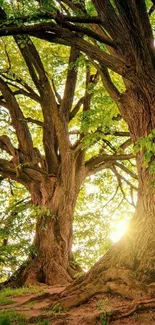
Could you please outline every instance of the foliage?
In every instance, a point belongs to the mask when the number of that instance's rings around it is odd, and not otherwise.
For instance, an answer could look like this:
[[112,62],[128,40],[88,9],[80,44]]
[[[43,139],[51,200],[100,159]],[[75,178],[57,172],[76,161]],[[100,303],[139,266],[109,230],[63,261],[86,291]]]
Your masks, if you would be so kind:
[[108,323],[109,323],[107,319],[108,317],[109,316],[113,313],[110,312],[106,312],[103,314],[104,313],[100,314],[100,317],[101,325],[108,325]]
[[155,153],[155,130],[152,130],[146,137],[140,138],[137,142],[135,146],[135,150],[137,151],[141,150],[144,151],[144,167],[149,167],[149,170],[150,174],[153,174],[155,170],[155,164],[153,160]]
[[[27,325],[29,324],[29,320],[25,319],[26,318],[22,315],[16,312],[11,310],[12,309],[8,309],[6,310],[1,310],[0,313],[0,325]],[[47,320],[39,320],[39,316],[38,318],[35,322],[36,325],[48,325],[49,323],[49,321]]]
[[[102,257],[112,244],[113,237],[111,237],[113,232],[117,231],[117,224],[119,225],[120,221],[124,220],[129,221],[133,213],[134,209],[129,192],[124,182],[124,192],[128,192],[128,198],[129,202],[127,202],[125,198],[123,200],[121,189],[117,189],[118,184],[116,179],[109,171],[104,171],[86,180],[80,192],[77,202],[74,217],[73,230],[74,228],[74,246],[73,248],[76,259],[85,270],[87,270],[97,261]],[[112,199],[112,205],[108,202]],[[111,190],[111,184],[113,184],[112,191]]]
[[1,207],[2,205],[0,220],[0,256],[1,261],[0,265],[1,281],[6,278],[6,276],[12,273],[19,265],[25,261],[26,257],[30,252],[31,248],[30,243],[32,240],[32,230],[34,226],[34,211],[32,212],[32,208],[29,202],[29,197],[24,188],[23,188],[17,184],[10,183],[10,184],[5,181],[1,183]]
[[0,299],[11,297],[15,297],[23,295],[27,295],[35,293],[41,293],[43,292],[43,288],[42,287],[30,286],[29,287],[13,288],[9,287],[5,288],[4,289],[0,291]]
[[[136,188],[136,182],[134,177],[135,167],[132,160],[123,163],[124,169],[117,158],[104,172],[97,175],[96,173],[104,168],[104,157],[110,161],[111,157],[132,153],[131,145],[122,148],[124,144],[129,138],[128,127],[119,115],[117,104],[109,95],[107,88],[103,82],[103,76],[96,61],[89,60],[88,55],[81,52],[75,62],[69,62],[70,50],[65,44],[48,43],[40,39],[28,36],[24,33],[21,38],[8,36],[0,39],[1,45],[0,53],[1,65],[0,73],[3,81],[10,89],[23,117],[13,120],[13,115],[6,105],[5,100],[2,95],[0,109],[1,115],[0,119],[1,127],[0,131],[1,139],[0,153],[1,157],[0,171],[2,175],[0,190],[1,200],[3,206],[0,218],[1,229],[0,234],[1,269],[2,279],[14,271],[27,258],[37,254],[32,242],[36,220],[44,214],[50,215],[49,209],[45,207],[44,212],[40,205],[31,204],[29,192],[19,183],[25,184],[21,175],[28,176],[27,189],[32,179],[36,180],[36,176],[32,176],[32,171],[36,171],[42,175],[48,175],[46,146],[49,136],[45,137],[46,130],[50,131],[52,127],[49,122],[44,125],[46,116],[51,117],[47,107],[50,102],[46,103],[45,113],[43,107],[44,91],[47,87],[44,83],[46,76],[53,92],[57,108],[58,116],[61,110],[61,104],[65,96],[65,88],[67,84],[67,76],[69,71],[76,72],[75,88],[70,109],[70,119],[61,130],[67,133],[67,140],[74,156],[78,156],[77,153],[84,153],[84,162],[86,166],[94,160],[93,170],[89,174],[95,174],[91,178],[87,179],[80,192],[74,219],[74,247],[76,259],[86,269],[90,268],[94,262],[100,258],[111,245],[110,235],[113,219],[122,219],[126,213],[129,209],[128,218],[131,213],[129,206],[134,204],[134,200]],[[20,28],[24,24],[25,28],[38,23],[53,23],[56,14],[66,13],[73,16],[73,9],[56,1],[14,1],[3,1],[2,5],[7,15],[6,25],[13,24]],[[29,155],[22,157],[27,154],[21,146],[16,123],[18,119],[19,125],[19,130],[24,129],[23,125],[28,128],[29,136],[25,137],[23,143],[27,138],[32,137],[33,150],[37,157],[32,161],[28,160]],[[53,113],[52,120],[55,124],[56,134],[52,136],[55,140],[56,156],[59,163],[58,170],[62,170],[62,158],[61,145],[58,137],[60,130],[61,122],[65,120],[65,114],[61,116],[58,123]],[[112,83],[117,83],[118,91],[123,92],[125,87],[121,77],[116,72],[106,71]],[[86,8],[89,15],[96,15],[97,13],[91,1],[86,1]],[[79,18],[82,13],[81,1],[73,1],[73,5],[77,7],[76,14]],[[3,141],[8,141],[9,138],[14,150],[13,154],[7,148]],[[7,163],[11,164],[12,169],[9,176],[3,168]],[[35,63],[33,54],[35,50],[42,60]],[[96,157],[103,157],[98,169],[95,164]],[[99,42],[98,47],[107,51],[104,44]],[[92,43],[87,34],[84,39]],[[105,203],[113,201],[113,207]],[[42,64],[42,74],[39,69]],[[81,100],[81,105],[77,108]],[[65,138],[61,135],[61,140]],[[92,190],[87,189],[92,186]]]
[[52,312],[55,313],[64,313],[66,310],[65,311],[64,307],[60,306],[62,305],[56,304],[52,307]]
[[[125,200],[122,201],[122,193],[120,189],[114,198],[112,205],[106,205],[117,189],[117,180],[109,171],[104,171],[86,180],[82,187],[78,198],[74,215],[74,220],[73,224],[74,230],[74,243],[73,250],[76,261],[87,271],[108,249],[112,245],[111,233],[115,231],[115,229],[121,220],[129,220],[132,215],[134,208]],[[13,197],[10,192],[10,185],[3,181],[1,184],[1,189],[4,193],[0,197],[4,211],[1,215],[1,224],[0,241],[1,245],[0,249],[1,253],[1,281],[5,280],[10,274],[18,268],[29,255],[35,255],[34,246],[30,244],[33,238],[33,234],[32,230],[35,224],[37,216],[40,216],[41,208],[30,204],[29,199],[25,200],[29,194],[12,182],[11,186],[14,193]],[[124,189],[128,194],[128,199],[131,200],[130,193],[124,183]],[[6,291],[6,295],[1,298],[6,298],[12,295],[12,292]],[[3,241],[8,238],[7,245],[3,245]],[[21,289],[17,289],[17,292],[22,293]],[[111,190],[111,183],[113,184],[112,191]],[[16,291],[13,291],[14,296]],[[8,201],[5,200],[7,196]],[[8,227],[6,230],[6,223]],[[26,293],[25,288],[24,289],[24,293]]]
[[8,310],[7,308],[7,311],[5,310],[0,311],[0,325],[25,325],[29,323],[24,319],[24,317],[18,313],[11,310],[12,309]]

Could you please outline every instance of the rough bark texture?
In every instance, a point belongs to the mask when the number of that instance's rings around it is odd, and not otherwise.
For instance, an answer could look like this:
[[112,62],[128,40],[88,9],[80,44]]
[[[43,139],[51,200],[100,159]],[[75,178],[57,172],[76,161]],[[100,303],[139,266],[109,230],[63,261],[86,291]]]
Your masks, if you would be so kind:
[[[133,157],[133,154],[102,154],[85,161],[85,151],[81,145],[81,138],[86,135],[82,133],[79,139],[73,145],[69,139],[68,124],[83,105],[83,111],[90,110],[92,94],[87,91],[89,83],[94,87],[98,80],[98,73],[91,75],[89,67],[86,73],[86,87],[84,96],[80,98],[76,105],[73,108],[73,101],[77,77],[77,71],[74,67],[75,62],[79,57],[79,51],[73,46],[70,52],[69,65],[73,64],[73,69],[69,67],[67,75],[64,94],[62,100],[57,92],[53,81],[52,86],[49,80],[46,73],[38,52],[32,41],[29,37],[15,36],[15,41],[24,60],[32,80],[35,86],[35,90],[20,79],[17,81],[21,83],[20,94],[26,94],[39,103],[42,111],[43,122],[30,118],[25,118],[16,96],[7,81],[7,75],[0,77],[1,103],[8,111],[12,121],[12,125],[16,132],[18,143],[18,148],[14,147],[10,139],[6,135],[0,136],[0,148],[5,151],[11,156],[11,160],[0,159],[0,173],[2,177],[12,179],[24,185],[30,193],[32,202],[36,207],[40,207],[40,214],[37,218],[36,233],[34,243],[34,256],[30,256],[27,267],[23,266],[15,273],[16,277],[11,277],[10,281],[21,284],[33,284],[39,282],[43,282],[52,285],[65,285],[71,282],[75,273],[82,270],[75,263],[72,254],[72,231],[73,213],[77,197],[82,183],[86,177],[104,168],[110,168],[119,160],[127,160]],[[31,133],[28,126],[28,122],[34,123],[42,127],[44,155],[40,153],[38,149],[34,147]]]
[[[77,105],[75,110],[71,110],[77,74],[73,72],[68,73],[66,86],[63,100],[58,105],[58,101],[45,72],[41,61],[32,41],[27,42],[25,46],[21,46],[21,37],[15,36],[16,42],[23,56],[39,96],[31,90],[31,97],[36,98],[40,101],[44,118],[43,127],[43,134],[45,157],[37,153],[33,145],[27,123],[20,123],[24,118],[16,100],[7,84],[0,78],[0,84],[1,92],[12,119],[12,123],[16,132],[19,144],[19,150],[15,149],[7,137],[1,137],[0,145],[2,149],[11,154],[13,158],[11,162],[0,159],[0,167],[1,175],[17,180],[24,184],[31,193],[33,202],[49,209],[52,217],[43,216],[38,220],[36,237],[35,241],[39,254],[29,265],[37,264],[36,272],[41,270],[40,277],[48,283],[54,283],[52,274],[54,269],[54,277],[58,268],[60,272],[60,277],[58,281],[62,284],[63,273],[67,271],[71,257],[70,249],[72,238],[71,222],[75,201],[81,182],[87,176],[106,167],[110,167],[119,159],[126,159],[119,155],[108,156],[102,155],[84,163],[84,152],[80,149],[80,140],[72,146],[69,140],[68,127],[68,120],[79,108],[81,104]],[[68,9],[67,13],[74,12],[74,16],[50,13],[51,21],[25,25],[21,27],[15,25],[1,28],[0,35],[10,35],[26,34],[52,42],[60,43],[71,46],[70,63],[77,58],[80,50],[89,57],[101,76],[104,87],[117,105],[121,115],[128,125],[132,141],[136,142],[142,137],[147,137],[155,126],[155,55],[152,31],[144,0],[137,1],[123,0],[107,1],[92,0],[99,17],[91,18],[89,28],[82,27],[81,23],[87,23],[89,18],[83,4],[64,0],[63,2]],[[65,306],[72,306],[83,302],[97,292],[112,291],[131,297],[142,294],[142,284],[149,286],[155,281],[155,247],[154,243],[155,227],[155,207],[154,190],[150,184],[154,174],[150,175],[149,168],[144,166],[145,156],[144,148],[137,153],[138,179],[139,183],[138,196],[136,211],[127,233],[119,243],[115,244],[99,262],[82,278],[76,281],[74,285],[64,291],[61,303]],[[113,83],[108,68],[122,76],[126,90],[121,94]],[[86,91],[84,98],[81,98],[84,111],[90,108],[90,98]],[[33,277],[31,265],[25,276],[28,282]],[[65,273],[65,283],[70,282],[70,275]],[[53,250],[51,252],[47,237],[52,243]],[[107,46],[107,52],[99,44]],[[80,9],[81,17],[75,15]],[[90,78],[86,83],[92,82],[95,78]],[[154,154],[152,154],[151,164],[154,160]],[[69,91],[72,97],[68,101]],[[40,165],[35,164],[36,158]],[[88,38],[83,38],[84,34]]]
[[[145,154],[145,150],[143,147],[137,154],[138,180],[138,196],[135,214],[129,225],[127,232],[119,242],[113,245],[109,251],[103,257],[87,274],[76,281],[72,285],[67,287],[65,291],[60,296],[62,297],[58,301],[63,307],[72,307],[80,304],[86,301],[95,294],[102,292],[107,292],[116,293],[132,299],[139,298],[143,296],[153,297],[154,293],[155,273],[155,242],[154,238],[155,232],[155,205],[154,182],[152,186],[152,180],[154,180],[154,172],[150,174],[149,164],[146,166]],[[148,101],[148,93],[139,89],[129,87],[127,91],[122,95],[121,104],[121,112],[128,123],[131,136],[134,142],[145,137],[154,129],[154,104],[152,107],[152,100]],[[151,87],[149,98],[154,99]],[[154,160],[154,156],[152,155],[151,164]]]
[[[154,190],[150,185],[151,178],[146,169],[141,166],[145,175],[140,174],[141,182],[139,179],[139,187],[138,200],[135,213],[133,218],[126,233],[120,241],[112,246],[110,250],[102,258],[87,274],[74,282],[73,285],[67,287],[58,300],[57,303],[64,307],[72,307],[83,303],[96,294],[102,292],[109,292],[114,294],[118,294],[131,299],[137,299],[143,296],[154,297],[155,268],[155,242],[154,238],[155,230],[155,209]],[[139,168],[141,157],[142,153],[138,158]]]
[[[94,0],[93,2],[99,15],[101,16],[103,30],[108,32],[111,38],[115,42],[109,50],[112,55],[108,54],[111,58],[107,56],[105,52],[101,55],[100,51],[96,48],[95,55],[92,46],[78,40],[77,47],[99,62],[99,70],[102,75],[103,83],[110,95],[116,102],[123,118],[127,122],[132,140],[135,144],[141,138],[146,138],[155,127],[155,89],[154,85],[155,79],[155,55],[153,45],[153,36],[144,1],[114,1],[116,10],[112,6],[110,1],[104,1]],[[138,178],[139,183],[138,192],[138,199],[135,213],[129,227],[128,231],[118,243],[114,245],[107,253],[88,273],[66,289],[61,295],[60,303],[65,307],[70,307],[82,303],[98,292],[111,292],[121,294],[131,298],[138,296],[150,294],[154,291],[153,286],[155,279],[155,242],[154,238],[155,232],[155,203],[154,188],[151,184],[154,177],[154,172],[150,174],[150,163],[154,163],[154,154],[152,154],[151,162],[146,166],[145,161],[145,150],[143,147],[137,154]],[[113,70],[118,72],[123,76],[126,89],[125,93],[119,94],[111,82],[104,65]],[[88,46],[91,53],[88,54]],[[116,59],[114,64],[114,55]]]

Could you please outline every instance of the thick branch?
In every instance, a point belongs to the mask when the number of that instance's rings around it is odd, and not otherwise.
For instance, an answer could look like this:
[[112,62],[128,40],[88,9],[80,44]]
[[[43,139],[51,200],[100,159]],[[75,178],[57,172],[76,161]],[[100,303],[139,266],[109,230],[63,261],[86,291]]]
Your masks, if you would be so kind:
[[7,105],[7,109],[9,110],[12,120],[13,125],[16,131],[17,136],[19,144],[19,146],[25,153],[29,155],[29,158],[32,157],[33,145],[31,135],[27,126],[26,120],[23,124],[22,120],[24,120],[24,116],[11,90],[0,76],[0,87],[2,94],[5,99]]
[[119,16],[116,13],[110,1],[110,0],[103,1],[97,0],[93,0],[93,2],[98,13],[102,20],[102,24],[103,26],[111,37],[111,38],[116,40],[116,42],[121,39],[122,41],[124,38],[124,34],[123,36],[124,31],[123,31]]
[[16,154],[16,150],[18,150],[14,148],[9,137],[6,135],[2,135],[4,136],[0,136],[0,148],[5,151],[9,154],[13,156]]
[[[142,17],[139,17],[139,14],[143,16],[143,19],[146,14],[145,12],[146,10],[143,0],[140,0],[138,6],[136,1],[115,0],[115,3],[117,7],[117,9],[120,15],[119,16],[122,23],[122,31],[124,28],[124,33],[130,41],[129,43],[129,47],[131,50],[130,55],[139,60],[139,66],[137,65],[137,70],[142,70],[143,68],[144,63],[147,63],[147,65],[151,64],[151,57],[149,52],[152,48],[148,49],[148,48],[146,40],[144,36],[144,21],[142,25],[141,23],[142,21]],[[148,17],[146,21],[146,22],[148,26]],[[150,44],[150,39],[149,42]]]
[[0,36],[23,34],[28,34],[43,39],[47,40],[51,42],[56,42],[61,43],[67,45],[71,45],[76,46],[79,50],[83,51],[92,59],[99,61],[104,65],[118,73],[123,75],[125,63],[117,57],[108,54],[99,49],[95,46],[79,37],[78,37],[76,33],[70,31],[66,28],[63,28],[51,22],[49,23],[43,23],[32,25],[20,26],[22,27],[16,26],[9,26],[5,28],[0,30]]
[[27,39],[24,38],[20,36],[15,36],[14,38],[24,59],[25,61],[31,77],[34,84],[38,90],[41,96],[42,90],[42,81],[44,77],[44,70],[43,65],[38,54],[38,53],[33,45],[32,41],[27,36]]
[[119,161],[128,160],[134,158],[134,155],[132,154],[128,154],[116,155],[118,154],[112,155],[104,154],[96,157],[89,159],[91,160],[86,161],[85,165],[88,172],[88,175],[95,173],[97,171],[102,170],[102,165],[104,169],[105,164],[109,163],[109,166],[113,164],[114,162]]
[[77,114],[80,109],[82,104],[83,104],[84,100],[84,97],[80,98],[79,100],[74,107],[70,113],[70,115],[69,119],[72,120],[76,114]]
[[66,118],[67,123],[69,120],[69,113],[70,113],[73,101],[76,84],[77,78],[77,71],[76,62],[79,57],[79,52],[75,47],[71,47],[70,53],[69,64],[66,82],[65,85],[64,95],[60,106],[60,109]]
[[[59,147],[61,155],[66,154],[66,152],[69,147],[69,141],[65,121],[58,110],[58,106],[51,86],[48,79],[38,52],[35,47],[32,41],[28,38],[24,48],[21,47],[21,42],[18,41],[22,39],[16,37],[17,42],[23,56],[31,74],[33,80],[39,91],[41,99],[40,101],[42,109],[44,119],[43,130],[43,140],[48,171],[50,173],[57,171],[57,154],[55,151],[55,142],[56,134],[57,133],[59,143]],[[55,127],[57,129],[55,134]],[[32,66],[33,70],[31,71]]]
[[110,96],[115,102],[118,106],[120,105],[119,101],[120,97],[120,94],[118,90],[115,85],[114,85],[112,81],[109,73],[107,67],[106,67],[102,65],[101,64],[101,69],[100,67],[98,68],[100,73],[103,85]]
[[85,27],[79,26],[74,24],[66,23],[68,22],[63,22],[63,20],[60,20],[59,22],[58,18],[56,21],[63,26],[71,31],[74,31],[84,35],[86,35],[97,41],[98,41],[106,45],[110,46],[115,49],[117,48],[117,47],[114,41],[107,37],[105,37],[102,35],[98,34],[90,29],[89,29]]
[[149,17],[147,11],[145,0],[140,0],[135,3],[136,4],[137,14],[144,33],[145,40],[147,40],[146,44],[148,47],[149,52],[152,59],[153,64],[155,67],[155,63],[154,46],[154,39],[151,26],[149,19]]
[[10,162],[4,159],[0,159],[0,175],[1,175],[5,178],[10,178],[14,180],[18,179],[17,178],[16,173],[16,169],[15,171],[13,163]]
[[65,15],[61,15],[62,19],[65,21],[71,22],[75,22],[84,24],[88,23],[86,24],[101,24],[102,22],[101,18],[96,16],[92,17],[94,16],[86,16],[86,15],[82,17],[74,16]]

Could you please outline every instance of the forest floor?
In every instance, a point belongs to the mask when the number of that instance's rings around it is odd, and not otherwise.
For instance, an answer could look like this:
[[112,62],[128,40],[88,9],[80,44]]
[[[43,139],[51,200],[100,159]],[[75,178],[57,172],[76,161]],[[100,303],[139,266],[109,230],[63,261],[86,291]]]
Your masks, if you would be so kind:
[[64,310],[56,306],[52,308],[51,305],[53,294],[58,294],[65,289],[61,287],[40,286],[32,289],[24,291],[24,288],[20,293],[19,289],[13,289],[1,291],[0,296],[0,325],[56,325],[118,325],[155,325],[155,299],[134,301],[130,301],[120,296],[108,294],[99,294],[93,297],[86,303],[69,310]]

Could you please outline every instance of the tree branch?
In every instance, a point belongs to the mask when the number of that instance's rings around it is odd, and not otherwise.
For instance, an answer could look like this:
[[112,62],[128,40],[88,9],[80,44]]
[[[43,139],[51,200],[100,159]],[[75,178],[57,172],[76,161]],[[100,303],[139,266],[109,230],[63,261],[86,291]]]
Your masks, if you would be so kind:
[[124,74],[125,61],[115,56],[109,55],[108,53],[104,52],[85,40],[77,36],[77,34],[73,32],[66,28],[59,26],[54,23],[50,22],[51,23],[43,23],[32,25],[16,26],[8,26],[0,30],[0,36],[5,36],[23,34],[27,34],[43,39],[50,41],[48,42],[53,42],[76,46],[80,51],[84,51],[91,59],[96,60],[105,65],[112,70],[120,74]]
[[120,97],[120,93],[116,87],[113,83],[111,79],[110,75],[106,66],[101,65],[101,67],[100,68],[96,63],[96,67],[98,66],[98,70],[99,70],[101,77],[101,78],[103,85],[110,96],[114,101],[117,104],[118,108],[120,104],[119,101]]
[[78,112],[80,110],[82,103],[83,105],[84,100],[84,96],[82,97],[81,97],[74,107],[70,113],[69,120],[71,121]]
[[7,105],[7,109],[9,110],[12,120],[13,125],[16,131],[17,136],[19,144],[19,148],[22,150],[32,158],[33,146],[31,135],[27,126],[27,124],[25,121],[23,124],[22,120],[24,120],[24,116],[11,90],[0,76],[0,89],[2,92],[2,94],[5,99]]
[[14,157],[16,153],[17,149],[15,149],[11,142],[10,138],[6,135],[2,135],[4,136],[0,136],[0,147],[1,149],[6,151],[6,152]]
[[51,86],[48,79],[38,52],[35,47],[33,43],[29,38],[25,45],[25,48],[21,47],[21,37],[16,37],[16,40],[23,56],[27,65],[33,80],[40,94],[40,98],[41,98],[40,102],[42,109],[44,119],[43,130],[43,141],[46,159],[47,164],[49,173],[56,173],[57,171],[58,158],[55,149],[56,134],[57,134],[59,145],[60,153],[65,156],[67,151],[69,147],[69,139],[66,126],[65,121],[61,114],[58,110],[58,106]]
[[109,167],[113,165],[115,163],[113,162],[127,160],[131,159],[135,157],[133,154],[125,154],[119,155],[117,154],[113,155],[103,154],[90,159],[91,160],[86,161],[85,166],[87,170],[88,175],[94,174],[95,172],[103,169],[104,167],[105,169],[105,165]]
[[[11,75],[10,74],[2,73],[1,75],[4,79],[7,84],[12,86],[18,89],[18,90],[12,93],[15,95],[22,94],[29,97],[34,100],[38,102],[40,102],[40,98],[36,92],[23,80],[14,74],[13,74],[15,78],[11,77]],[[21,86],[22,86],[26,88],[24,89],[20,87]],[[26,91],[24,90],[26,89],[28,91]],[[21,85],[19,86],[18,84],[20,84]]]
[[4,159],[0,159],[0,174],[5,178],[10,178],[14,180],[17,180],[16,169],[15,171],[13,163],[10,162]]
[[116,162],[115,165],[116,166],[118,167],[129,175],[133,178],[137,180],[138,178],[138,176],[130,170],[124,165],[123,165],[118,162]]
[[102,21],[102,25],[106,30],[112,39],[115,39],[116,42],[121,39],[122,41],[124,38],[124,32],[121,24],[120,19],[110,1],[110,0],[103,1],[97,0],[93,0],[93,2],[98,13],[99,17],[101,17]]
[[37,125],[41,127],[43,127],[43,122],[32,118],[31,117],[27,117],[26,120],[28,123],[32,123]]
[[[17,90],[13,92],[12,92],[14,96],[21,95],[23,95],[30,98],[35,101],[40,102],[40,100],[38,96],[35,96],[28,92],[23,89],[18,87],[18,90]],[[0,96],[0,100],[2,100],[5,98],[2,96]],[[7,82],[8,86],[9,84],[13,85],[11,83]],[[15,85],[12,86],[16,87]]]
[[102,35],[98,34],[90,29],[88,28],[65,22],[63,21],[65,20],[61,19],[56,18],[56,23],[57,21],[58,25],[62,25],[65,28],[69,29],[69,30],[74,32],[74,31],[84,35],[86,35],[97,41],[98,41],[115,49],[117,48],[117,46],[115,42],[109,38]]
[[69,121],[69,116],[71,109],[73,101],[76,84],[77,78],[77,71],[76,62],[79,57],[80,53],[79,52],[75,47],[71,47],[69,60],[68,67],[67,79],[66,80],[64,94],[60,107],[60,112],[61,110],[65,117],[67,122]]
[[124,197],[124,200],[125,198],[127,201],[127,202],[131,204],[127,199],[122,187],[122,179],[128,186],[129,184],[130,188],[134,189],[136,191],[139,189],[123,176],[119,174],[115,166],[113,165],[111,169],[114,173],[118,181],[119,186]]
[[132,142],[131,138],[127,139],[124,143],[121,144],[119,148],[123,150],[124,150],[129,146],[133,143]]

